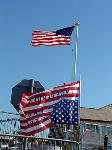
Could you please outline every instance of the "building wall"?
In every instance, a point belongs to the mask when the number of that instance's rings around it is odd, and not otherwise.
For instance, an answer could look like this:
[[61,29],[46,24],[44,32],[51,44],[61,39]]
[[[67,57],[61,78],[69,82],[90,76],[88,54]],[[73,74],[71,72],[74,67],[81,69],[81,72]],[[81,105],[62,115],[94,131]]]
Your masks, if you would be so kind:
[[112,139],[112,124],[110,123],[93,122],[91,120],[91,122],[89,121],[81,121],[81,126],[80,131],[81,137],[80,135],[81,139],[81,147],[85,149],[89,149],[90,150],[90,148],[94,147],[98,147],[99,146],[104,145],[104,136],[107,135],[108,135],[109,138]]

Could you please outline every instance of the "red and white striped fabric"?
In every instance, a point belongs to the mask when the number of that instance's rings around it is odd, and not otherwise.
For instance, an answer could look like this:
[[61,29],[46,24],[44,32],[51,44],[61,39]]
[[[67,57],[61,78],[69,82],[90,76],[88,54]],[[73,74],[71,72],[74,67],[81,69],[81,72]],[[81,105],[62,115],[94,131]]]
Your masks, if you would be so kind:
[[34,46],[39,46],[43,45],[48,46],[63,45],[70,45],[70,40],[72,32],[75,26],[71,26],[71,27],[64,28],[56,31],[50,31],[34,30],[32,33],[32,38],[31,45]]
[[44,92],[33,94],[23,94],[22,99],[20,102],[19,111],[20,116],[20,120],[21,134],[26,135],[32,135],[36,133],[40,132],[47,129],[51,126],[52,126],[51,118],[53,109],[53,105],[57,103],[63,98],[71,100],[79,100],[80,94],[80,83],[79,81],[68,84],[65,84],[61,86],[54,87],[53,89],[44,91]]
[[70,45],[70,36],[58,35],[56,35],[56,33],[44,31],[33,31],[32,36],[32,40],[31,45],[34,46],[39,46],[43,45],[48,46],[63,45]]

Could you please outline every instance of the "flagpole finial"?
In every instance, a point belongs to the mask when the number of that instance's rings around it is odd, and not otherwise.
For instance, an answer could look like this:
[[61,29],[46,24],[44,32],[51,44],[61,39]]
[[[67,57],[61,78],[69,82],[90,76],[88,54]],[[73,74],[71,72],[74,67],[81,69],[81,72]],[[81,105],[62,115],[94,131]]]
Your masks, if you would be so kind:
[[81,25],[80,24],[80,22],[78,21],[74,24],[77,26]]

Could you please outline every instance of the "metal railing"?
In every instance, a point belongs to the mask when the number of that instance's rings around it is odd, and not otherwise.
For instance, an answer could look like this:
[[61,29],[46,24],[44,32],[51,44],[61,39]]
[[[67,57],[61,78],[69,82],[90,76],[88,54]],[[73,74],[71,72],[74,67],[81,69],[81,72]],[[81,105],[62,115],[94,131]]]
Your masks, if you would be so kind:
[[14,135],[6,134],[0,134],[0,150],[15,150],[13,149],[18,150],[79,150],[79,143],[76,141],[67,140],[51,138],[41,138],[33,136]]

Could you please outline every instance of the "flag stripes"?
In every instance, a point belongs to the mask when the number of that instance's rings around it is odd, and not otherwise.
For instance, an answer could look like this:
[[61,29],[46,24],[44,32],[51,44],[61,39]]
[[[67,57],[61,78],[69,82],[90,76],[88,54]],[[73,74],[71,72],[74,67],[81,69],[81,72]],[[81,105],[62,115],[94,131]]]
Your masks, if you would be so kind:
[[69,27],[55,31],[50,31],[34,30],[32,33],[32,38],[31,45],[34,46],[39,46],[43,45],[48,46],[63,45],[70,45],[70,40],[72,32],[75,26],[71,26],[73,27]]
[[51,118],[52,116],[53,106],[58,103],[62,100],[62,98],[75,101],[75,100],[79,100],[80,94],[80,82],[78,81],[79,82],[74,82],[70,84],[65,84],[61,86],[54,87],[53,89],[46,91],[45,91],[41,93],[32,94],[28,95],[29,94],[24,95],[20,103],[19,109],[20,117],[21,133],[25,135],[31,135],[35,133],[40,132],[46,129],[52,125]]

